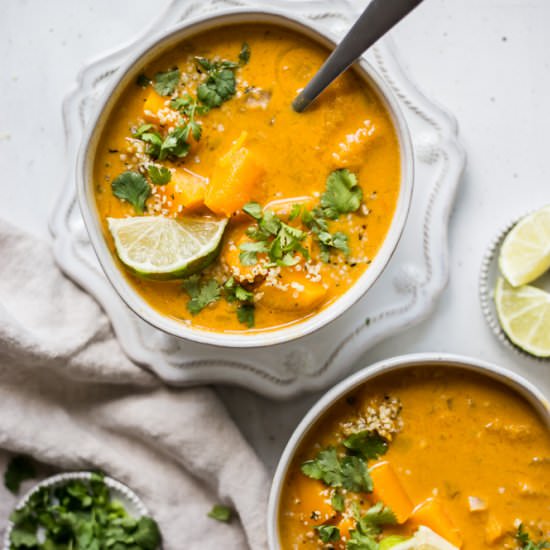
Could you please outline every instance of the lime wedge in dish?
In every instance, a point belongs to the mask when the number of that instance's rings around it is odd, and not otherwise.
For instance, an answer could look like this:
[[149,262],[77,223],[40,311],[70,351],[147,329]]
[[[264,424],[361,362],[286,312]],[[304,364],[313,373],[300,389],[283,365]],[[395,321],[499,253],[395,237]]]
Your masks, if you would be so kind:
[[186,277],[203,269],[215,259],[219,251],[222,237],[228,220],[209,218],[186,218],[176,219],[159,216],[141,216],[143,217],[107,218],[108,226],[113,237],[117,253],[121,261],[134,272],[145,277],[155,279],[173,279]]
[[430,529],[424,526],[420,526],[412,538],[388,547],[392,550],[458,550],[458,548],[440,536]]
[[527,285],[516,288],[511,285],[500,276],[495,291],[495,301],[498,317],[503,330],[513,343],[523,350],[537,357],[550,357],[550,294],[535,287]]
[[527,216],[515,225],[506,237],[502,245],[499,258],[499,267],[501,272],[510,284],[515,287],[529,283],[541,276],[544,272],[550,269],[550,205]]

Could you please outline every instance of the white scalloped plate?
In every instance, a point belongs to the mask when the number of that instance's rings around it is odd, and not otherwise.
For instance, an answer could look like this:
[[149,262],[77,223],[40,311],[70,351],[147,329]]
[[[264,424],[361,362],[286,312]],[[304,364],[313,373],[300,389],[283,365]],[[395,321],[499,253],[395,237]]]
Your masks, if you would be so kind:
[[[373,48],[367,57],[389,84],[400,102],[411,131],[416,162],[415,173],[416,188],[404,234],[392,259],[383,274],[364,297],[336,321],[314,333],[292,342],[266,348],[241,349],[219,348],[187,341],[166,334],[148,325],[127,308],[107,280],[91,247],[75,198],[74,165],[83,130],[107,82],[141,38],[89,64],[81,71],[75,88],[66,98],[63,109],[69,165],[65,186],[52,216],[50,226],[54,241],[54,253],[62,270],[96,298],[108,315],[123,349],[132,360],[152,370],[169,383],[180,385],[212,383],[236,384],[270,397],[289,398],[302,392],[323,389],[344,377],[361,354],[381,340],[424,319],[432,310],[448,279],[447,225],[465,161],[465,155],[457,137],[457,128],[454,118],[422,94],[403,71],[397,60],[392,41],[387,36]],[[145,33],[149,36],[194,15],[232,7],[271,7],[314,20],[318,26],[341,36],[357,16],[359,7],[346,0],[339,0],[337,12],[329,0],[307,1],[285,0],[173,0],[166,11]]]

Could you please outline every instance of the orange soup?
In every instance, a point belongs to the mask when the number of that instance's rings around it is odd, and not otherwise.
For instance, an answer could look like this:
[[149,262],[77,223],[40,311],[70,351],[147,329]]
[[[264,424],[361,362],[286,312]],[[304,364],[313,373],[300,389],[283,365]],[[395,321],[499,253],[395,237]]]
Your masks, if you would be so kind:
[[309,39],[275,26],[228,26],[187,40],[145,68],[136,82],[129,85],[113,108],[98,147],[94,165],[95,197],[105,236],[133,288],[159,313],[203,329],[217,331],[267,330],[294,323],[314,315],[347,291],[368,268],[388,232],[400,190],[400,149],[394,125],[380,98],[352,71],[348,71],[303,114],[294,113],[290,103],[327,57],[327,51]]
[[[312,429],[297,451],[285,479],[279,510],[279,530],[282,550],[327,548],[353,550],[420,548],[475,550],[497,548],[545,548],[543,541],[550,543],[550,435],[548,427],[524,399],[503,385],[484,377],[449,368],[419,368],[405,373],[383,375],[354,391],[337,403]],[[417,537],[419,544],[411,544],[411,537]]]

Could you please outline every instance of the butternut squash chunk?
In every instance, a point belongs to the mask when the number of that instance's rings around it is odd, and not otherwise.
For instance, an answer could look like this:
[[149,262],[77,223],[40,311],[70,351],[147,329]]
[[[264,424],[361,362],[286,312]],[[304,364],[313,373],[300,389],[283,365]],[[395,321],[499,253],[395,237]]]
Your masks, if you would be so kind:
[[423,525],[431,529],[454,545],[461,549],[462,546],[462,537],[460,533],[453,524],[449,518],[441,502],[435,498],[429,498],[414,509],[410,520],[417,526]]
[[336,167],[348,167],[363,164],[366,150],[378,135],[378,130],[374,123],[370,120],[365,120],[362,126],[361,126],[354,131],[348,132],[342,136],[337,142],[331,155],[331,159]]
[[257,305],[273,310],[284,311],[309,312],[315,309],[324,299],[327,293],[326,289],[321,282],[314,282],[310,280],[301,272],[291,271],[290,268],[283,268],[276,287],[267,280],[259,286],[259,292],[264,293]]
[[207,183],[207,179],[187,170],[177,170],[172,177],[176,191],[185,211],[192,211],[204,206]]
[[374,499],[381,502],[390,507],[396,516],[398,523],[404,523],[410,516],[413,510],[413,504],[401,483],[391,464],[387,461],[383,461],[370,468],[369,472],[373,481],[374,488],[373,493]]
[[329,499],[320,499],[318,494],[326,488],[322,482],[308,478],[299,479],[299,484],[297,490],[301,504],[302,509],[305,511],[304,520],[311,522],[312,524],[319,525],[329,520],[335,516],[335,512],[330,503]]
[[218,215],[230,216],[250,201],[264,173],[264,169],[256,160],[252,152],[242,145],[247,136],[244,131],[237,141],[227,153],[220,158],[214,169],[212,177],[206,193],[205,203],[208,208]]

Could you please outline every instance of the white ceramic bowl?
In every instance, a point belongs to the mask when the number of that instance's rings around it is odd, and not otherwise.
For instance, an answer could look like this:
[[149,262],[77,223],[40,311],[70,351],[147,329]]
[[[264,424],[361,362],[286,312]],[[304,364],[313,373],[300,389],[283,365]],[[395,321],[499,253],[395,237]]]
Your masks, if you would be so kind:
[[409,131],[396,99],[387,85],[365,60],[361,60],[352,68],[380,97],[391,116],[399,139],[401,158],[401,188],[394,216],[387,235],[378,253],[365,273],[343,296],[317,314],[299,323],[269,331],[248,331],[244,334],[207,331],[185,325],[156,311],[135,291],[124,277],[103,236],[93,191],[93,162],[100,135],[117,100],[128,84],[133,82],[144,66],[177,44],[197,34],[222,26],[244,23],[273,24],[301,33],[331,50],[336,42],[333,36],[314,28],[311,23],[273,11],[229,10],[188,21],[148,40],[117,73],[106,93],[95,116],[90,123],[78,155],[76,180],[80,207],[93,247],[108,278],[125,303],[138,315],[152,325],[172,335],[207,344],[235,347],[251,347],[271,345],[289,341],[313,332],[335,319],[355,303],[375,282],[389,261],[397,245],[405,224],[412,196],[413,182],[413,155]]
[[506,385],[524,397],[533,407],[550,429],[550,404],[547,398],[532,384],[518,375],[488,362],[452,354],[421,353],[401,356],[381,361],[366,367],[344,380],[329,391],[313,406],[295,430],[283,452],[274,475],[269,499],[267,523],[269,550],[280,550],[278,530],[278,512],[280,499],[286,474],[296,451],[310,430],[323,415],[339,400],[354,389],[380,376],[391,372],[402,371],[421,366],[432,366],[457,368],[483,375]]

